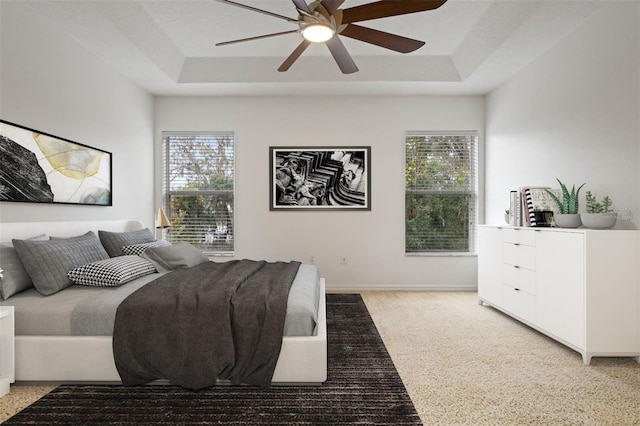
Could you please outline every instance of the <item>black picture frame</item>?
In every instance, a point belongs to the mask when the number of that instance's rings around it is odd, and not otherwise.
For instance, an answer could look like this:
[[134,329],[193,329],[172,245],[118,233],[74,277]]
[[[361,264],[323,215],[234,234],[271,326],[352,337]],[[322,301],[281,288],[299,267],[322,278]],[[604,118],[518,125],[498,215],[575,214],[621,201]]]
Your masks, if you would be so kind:
[[4,120],[0,120],[0,202],[18,202],[89,205],[98,206],[112,206],[112,153],[31,128],[12,123]]
[[354,210],[371,211],[371,146],[296,147],[269,147],[270,159],[270,210],[286,210],[290,211],[311,210],[315,211],[328,210]]

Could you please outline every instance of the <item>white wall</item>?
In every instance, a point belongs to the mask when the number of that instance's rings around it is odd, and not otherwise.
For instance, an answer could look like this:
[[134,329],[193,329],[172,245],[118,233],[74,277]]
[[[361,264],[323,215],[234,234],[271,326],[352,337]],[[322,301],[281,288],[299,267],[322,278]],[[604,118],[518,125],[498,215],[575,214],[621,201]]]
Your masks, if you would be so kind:
[[[25,2],[2,1],[0,11],[2,22],[1,34],[0,115],[2,119],[113,152],[114,207],[75,206],[4,202],[0,204],[0,222],[54,220],[84,220],[118,218],[139,219],[150,225],[160,198],[154,184],[161,180],[154,168],[159,166],[161,130],[233,130],[237,136],[236,221],[238,258],[293,259],[308,261],[313,256],[331,288],[474,288],[476,280],[476,257],[404,257],[403,131],[408,130],[478,130],[482,141],[484,117],[483,97],[323,98],[162,98],[157,100],[157,113],[154,118],[154,98],[116,73],[46,20],[32,11]],[[268,147],[276,145],[372,145],[372,212],[269,212],[268,207]],[[338,262],[342,256],[347,256],[347,266]]]
[[[510,189],[522,185],[554,185],[556,176],[569,184],[587,182],[587,188],[601,195],[609,194],[624,215],[618,226],[636,228],[640,209],[640,137],[639,2],[611,2],[580,28],[493,93],[485,101],[483,97],[378,97],[160,98],[156,99],[111,70],[22,2],[1,1],[0,118],[113,152],[114,164],[114,207],[104,207],[0,203],[0,222],[20,221],[134,218],[150,224],[159,199],[157,184],[162,130],[233,130],[237,139],[236,216],[237,258],[296,259],[307,261],[313,256],[332,289],[387,288],[401,289],[470,288],[476,284],[476,259],[472,257],[405,257],[403,245],[403,131],[408,130],[478,130],[483,144],[486,111],[486,223],[501,223]],[[268,147],[279,145],[372,145],[372,212],[270,212],[268,208]],[[344,255],[348,265],[339,264]]]
[[589,189],[600,198],[608,194],[619,212],[618,228],[636,229],[640,223],[640,33],[640,2],[610,2],[597,14],[509,81],[487,96],[486,118],[485,209],[486,223],[503,224],[503,212],[509,205],[508,191],[524,185],[546,185],[558,188],[556,177],[568,185],[587,183],[581,192],[581,211],[584,211],[584,192]]
[[113,207],[108,207],[0,202],[0,222],[55,220],[63,221],[71,220],[116,219],[128,218],[141,220],[150,225],[153,218],[153,97],[113,71],[54,26],[34,12],[23,2],[1,1],[0,6],[1,23],[0,34],[0,118],[18,124],[111,152],[113,161]]
[[[484,97],[478,97],[282,97],[186,98],[165,97],[157,99],[155,120],[158,166],[162,131],[198,130],[203,131],[234,131],[236,138],[236,258],[294,259],[306,262],[313,256],[330,289],[360,289],[474,288],[476,284],[476,257],[405,257],[404,252],[404,151],[403,138],[405,130],[478,130],[480,135],[484,135]],[[332,145],[372,146],[372,210],[368,212],[299,212],[269,210],[269,146],[328,146]],[[347,265],[339,264],[342,256],[347,257]]]

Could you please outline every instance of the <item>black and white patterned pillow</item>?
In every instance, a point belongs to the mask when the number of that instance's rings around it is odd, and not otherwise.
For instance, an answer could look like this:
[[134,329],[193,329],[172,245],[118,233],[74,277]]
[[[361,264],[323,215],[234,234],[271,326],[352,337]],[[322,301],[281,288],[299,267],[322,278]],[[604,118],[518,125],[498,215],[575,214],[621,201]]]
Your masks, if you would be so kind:
[[138,256],[126,256],[126,255],[90,263],[73,269],[67,273],[70,280],[76,284],[91,286],[119,286],[139,277],[147,275],[156,272],[154,265],[147,260]]
[[139,255],[143,253],[147,248],[154,247],[158,247],[169,246],[172,244],[164,240],[158,240],[152,242],[130,245],[124,246],[121,248],[124,255]]

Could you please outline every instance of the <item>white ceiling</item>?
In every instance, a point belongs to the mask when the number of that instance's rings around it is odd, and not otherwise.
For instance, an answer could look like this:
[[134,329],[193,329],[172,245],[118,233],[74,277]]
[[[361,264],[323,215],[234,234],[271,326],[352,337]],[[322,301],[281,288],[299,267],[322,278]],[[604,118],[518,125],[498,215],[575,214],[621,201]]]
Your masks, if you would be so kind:
[[[29,5],[114,69],[155,95],[224,95],[455,94],[484,94],[502,83],[568,34],[607,2],[600,0],[451,0],[436,10],[363,22],[365,26],[425,41],[427,45],[416,51],[405,55],[347,38],[341,38],[361,71],[347,76],[341,73],[324,45],[312,45],[286,73],[277,72],[277,68],[301,41],[301,35],[294,34],[217,47],[218,42],[295,29],[296,25],[283,20],[212,0],[25,0]],[[234,0],[254,7],[294,18],[298,15],[291,0]],[[372,1],[346,0],[343,9]]]

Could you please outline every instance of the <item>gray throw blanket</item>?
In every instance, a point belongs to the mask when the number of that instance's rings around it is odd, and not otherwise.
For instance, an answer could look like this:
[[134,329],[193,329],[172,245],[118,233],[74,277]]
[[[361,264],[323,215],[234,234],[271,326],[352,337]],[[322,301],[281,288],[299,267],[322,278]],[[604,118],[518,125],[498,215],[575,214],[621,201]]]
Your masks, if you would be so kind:
[[113,349],[116,366],[124,385],[136,385],[159,379],[166,379],[175,384],[192,389],[199,389],[215,385],[217,379],[230,380],[232,384],[252,384],[265,387],[270,386],[281,347],[289,290],[299,268],[300,262],[273,262],[242,260],[220,263],[206,262],[191,268],[176,270],[153,281],[127,297],[117,308],[113,339]]

